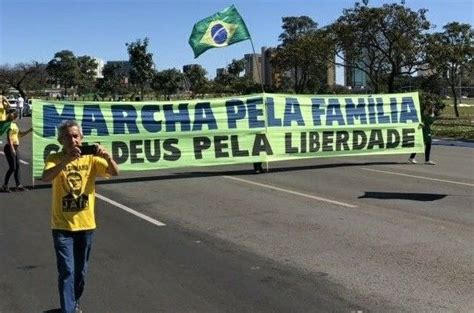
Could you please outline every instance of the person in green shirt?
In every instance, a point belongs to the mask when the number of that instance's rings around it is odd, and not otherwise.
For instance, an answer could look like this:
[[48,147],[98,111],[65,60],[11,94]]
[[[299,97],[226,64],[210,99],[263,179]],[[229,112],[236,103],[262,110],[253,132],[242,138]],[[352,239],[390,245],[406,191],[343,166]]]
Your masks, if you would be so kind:
[[[436,118],[434,111],[434,107],[430,106],[432,107],[427,107],[423,113],[422,119],[422,123],[421,123],[423,135],[425,146],[425,164],[430,165],[436,165],[436,163],[430,159],[430,155],[432,142],[432,133],[431,126],[434,122]],[[417,162],[415,158],[416,153],[412,153],[409,158],[409,163],[416,164]]]

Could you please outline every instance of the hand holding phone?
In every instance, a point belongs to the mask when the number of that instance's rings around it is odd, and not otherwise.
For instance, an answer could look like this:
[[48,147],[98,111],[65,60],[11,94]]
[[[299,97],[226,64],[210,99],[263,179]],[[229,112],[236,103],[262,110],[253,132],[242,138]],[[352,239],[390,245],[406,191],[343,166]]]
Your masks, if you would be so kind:
[[86,145],[79,147],[81,151],[81,155],[96,155],[97,153],[97,145],[93,144],[95,145]]

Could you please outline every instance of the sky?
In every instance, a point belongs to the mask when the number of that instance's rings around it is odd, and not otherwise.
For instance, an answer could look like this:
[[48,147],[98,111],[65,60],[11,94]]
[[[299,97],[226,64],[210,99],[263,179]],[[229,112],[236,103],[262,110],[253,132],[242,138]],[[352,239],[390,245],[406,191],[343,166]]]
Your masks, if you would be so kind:
[[[185,64],[201,64],[207,71],[210,78],[214,77],[217,68],[224,67],[234,59],[241,59],[244,54],[252,53],[251,41],[244,41],[225,48],[210,49],[196,59],[188,42],[193,26],[198,21],[234,4],[246,23],[253,40],[256,52],[260,52],[262,46],[274,47],[279,44],[278,37],[282,32],[282,17],[291,16],[309,16],[321,27],[328,25],[342,15],[343,9],[353,7],[356,1],[342,0],[237,0],[231,1],[215,0],[56,0],[0,0],[0,64],[14,64],[34,61],[46,63],[53,58],[55,53],[62,50],[70,50],[77,56],[87,55],[108,61],[129,60],[125,44],[149,37],[149,52],[153,53],[153,59],[157,70],[172,68],[182,69]],[[427,18],[435,26],[434,31],[441,31],[443,25],[453,21],[474,24],[473,0],[406,0],[404,4],[414,10],[423,8],[428,9]],[[394,1],[369,0],[369,6],[380,6],[385,3],[401,2]],[[338,73],[338,82],[343,78]]]

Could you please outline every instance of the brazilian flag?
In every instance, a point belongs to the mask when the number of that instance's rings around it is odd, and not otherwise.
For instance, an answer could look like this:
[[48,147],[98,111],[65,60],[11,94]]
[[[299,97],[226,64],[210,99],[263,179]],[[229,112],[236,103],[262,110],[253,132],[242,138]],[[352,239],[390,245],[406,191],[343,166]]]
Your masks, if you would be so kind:
[[11,121],[0,121],[0,136],[4,134],[6,132],[7,132],[10,127],[11,123]]
[[196,58],[208,49],[225,47],[244,40],[251,39],[246,25],[236,8],[232,5],[219,12],[200,21],[194,25],[193,30],[189,39],[189,43],[194,52],[194,57]]

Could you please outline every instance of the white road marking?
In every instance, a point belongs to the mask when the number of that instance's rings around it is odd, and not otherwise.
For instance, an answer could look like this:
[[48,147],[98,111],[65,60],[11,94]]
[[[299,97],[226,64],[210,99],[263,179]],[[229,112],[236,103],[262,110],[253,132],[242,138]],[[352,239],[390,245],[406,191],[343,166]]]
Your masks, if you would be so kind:
[[[20,159],[20,163],[27,165],[29,164],[29,163],[25,161]],[[0,151],[0,154],[4,155],[4,152],[2,151]]]
[[448,180],[433,178],[421,176],[406,174],[379,170],[367,168],[360,168],[363,170],[388,174],[416,178],[434,181],[449,183],[467,186],[474,187],[474,184]]
[[[150,217],[145,215],[130,208],[117,202],[106,197],[96,193],[96,197],[113,205],[136,216],[158,226],[165,226],[167,225],[163,223]],[[25,161],[21,160],[20,161],[20,162],[27,165],[29,163]],[[4,152],[0,150],[0,154],[4,154]]]
[[165,226],[167,225],[159,221],[141,213],[130,208],[117,202],[106,197],[96,193],[96,197],[113,205],[121,209],[138,217],[153,224],[157,226]]
[[311,199],[334,204],[346,207],[353,208],[358,208],[356,207],[358,206],[347,203],[337,201],[312,195],[294,191],[282,188],[256,182],[239,178],[230,176],[223,176],[223,177],[234,180],[254,185],[279,191]]

